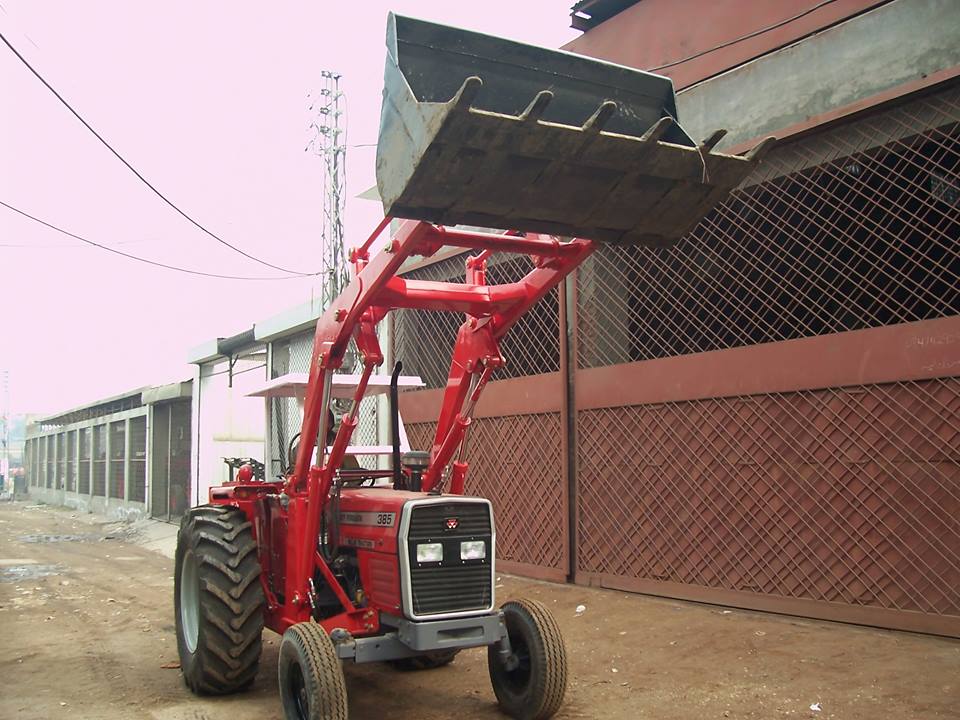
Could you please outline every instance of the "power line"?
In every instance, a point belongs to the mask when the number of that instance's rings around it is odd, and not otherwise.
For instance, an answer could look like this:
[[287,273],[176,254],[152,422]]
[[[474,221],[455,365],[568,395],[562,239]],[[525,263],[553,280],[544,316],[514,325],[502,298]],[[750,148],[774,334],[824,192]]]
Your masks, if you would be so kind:
[[[84,244],[68,243],[0,243],[0,248],[15,248],[38,249],[55,249],[85,248]],[[128,240],[126,241],[118,241],[114,245],[123,245],[138,244],[143,242],[143,240]]]
[[179,272],[206,277],[232,280],[259,281],[301,279],[298,276],[274,277],[254,277],[236,276],[205,272],[172,265],[152,260],[118,250],[112,247],[100,244],[59,227],[0,200],[1,205],[29,219],[65,235],[80,241],[88,245],[143,263]]
[[788,24],[804,17],[827,5],[831,4],[837,0],[825,0],[796,15],[771,25],[752,32],[724,43],[704,50],[684,58],[656,67],[647,69],[650,73],[676,66],[698,58],[713,52],[730,46]]
[[119,160],[144,184],[165,203],[193,225],[218,242],[236,252],[256,262],[273,269],[299,276],[308,276],[315,273],[305,273],[284,268],[268,262],[254,256],[224,240],[182,210],[151,183],[135,168],[74,109],[21,54],[1,32],[0,38],[17,57],[50,92]]

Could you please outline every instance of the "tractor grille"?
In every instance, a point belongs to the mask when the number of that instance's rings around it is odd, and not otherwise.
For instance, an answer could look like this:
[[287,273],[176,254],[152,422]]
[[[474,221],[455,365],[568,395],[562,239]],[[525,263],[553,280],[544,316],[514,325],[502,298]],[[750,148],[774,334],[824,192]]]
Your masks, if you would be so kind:
[[[420,616],[486,610],[492,606],[493,581],[492,572],[493,562],[492,521],[489,506],[485,503],[459,503],[454,501],[413,507],[407,538],[413,615]],[[418,563],[416,547],[422,543],[440,543],[443,547],[443,560],[438,563]],[[460,557],[460,543],[467,540],[486,542],[486,559],[462,561]],[[448,528],[447,522],[456,518],[456,528]]]
[[[473,535],[490,537],[491,533],[491,520],[488,506],[484,503],[459,503],[454,501],[449,503],[441,503],[413,507],[408,536],[409,540],[424,540],[434,538],[441,539],[449,537],[466,538]],[[448,518],[456,518],[459,523],[455,531],[447,531],[445,523]]]
[[488,564],[469,567],[451,567],[415,569],[411,571],[414,612],[418,615],[424,615],[487,609],[491,604],[491,589],[490,566]]

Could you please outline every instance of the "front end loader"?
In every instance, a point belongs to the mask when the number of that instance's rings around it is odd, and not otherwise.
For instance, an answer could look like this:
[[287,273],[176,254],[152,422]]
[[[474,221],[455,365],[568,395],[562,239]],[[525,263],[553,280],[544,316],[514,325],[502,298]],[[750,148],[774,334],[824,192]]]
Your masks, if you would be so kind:
[[[608,63],[391,14],[388,19],[385,85],[377,153],[377,182],[386,217],[365,242],[352,250],[353,280],[319,318],[306,386],[301,434],[288,471],[275,480],[262,479],[248,466],[239,467],[234,480],[210,490],[209,504],[188,511],[178,537],[174,595],[178,644],[184,681],[196,693],[225,694],[248,688],[258,670],[263,626],[283,635],[278,674],[284,716],[291,720],[341,720],[349,716],[342,662],[390,662],[410,670],[447,665],[461,649],[487,647],[490,680],[500,709],[515,719],[549,719],[563,704],[568,672],[565,646],[555,619],[543,604],[522,597],[498,605],[495,594],[496,525],[490,500],[464,495],[469,468],[465,447],[476,402],[503,363],[499,343],[521,316],[576,269],[602,242],[665,246],[680,238],[749,174],[769,142],[740,157],[713,152],[722,132],[697,143],[679,124],[670,79]],[[394,432],[390,469],[368,469],[347,461],[361,401],[382,378],[373,373],[384,361],[376,330],[379,322],[397,308],[462,314],[432,446],[401,455],[399,433]],[[467,250],[464,283],[413,281],[398,275],[410,257],[433,255],[447,245]],[[518,282],[488,285],[486,263],[495,252],[527,255],[531,270]],[[340,374],[352,339],[362,367],[345,392]],[[336,428],[330,408],[335,386],[353,401]],[[390,379],[395,416],[398,365]],[[392,235],[381,238],[393,218],[399,220]]]

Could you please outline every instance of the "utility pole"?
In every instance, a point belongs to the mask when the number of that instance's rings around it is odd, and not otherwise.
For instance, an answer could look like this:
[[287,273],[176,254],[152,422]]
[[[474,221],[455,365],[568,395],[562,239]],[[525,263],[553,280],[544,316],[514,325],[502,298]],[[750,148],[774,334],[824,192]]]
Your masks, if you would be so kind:
[[321,159],[324,164],[323,211],[322,224],[323,255],[321,262],[321,300],[323,308],[327,308],[349,281],[342,220],[345,192],[346,129],[344,96],[339,87],[340,74],[326,70],[321,71],[322,87],[317,93],[310,96],[309,110],[313,115],[309,129],[312,135],[305,149]]

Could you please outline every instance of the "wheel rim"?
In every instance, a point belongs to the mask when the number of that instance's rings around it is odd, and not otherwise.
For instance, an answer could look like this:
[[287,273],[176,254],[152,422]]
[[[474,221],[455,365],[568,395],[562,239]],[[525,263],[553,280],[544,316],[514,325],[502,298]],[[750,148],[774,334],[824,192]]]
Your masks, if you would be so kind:
[[288,689],[290,696],[293,700],[295,709],[299,720],[308,720],[309,706],[309,702],[305,679],[301,667],[298,663],[294,663],[290,669],[288,684]]
[[530,684],[532,672],[530,651],[525,638],[519,635],[510,634],[511,649],[518,662],[517,667],[512,670],[503,669],[503,675],[510,690],[516,694],[522,694]]
[[180,580],[180,620],[184,640],[189,652],[194,653],[198,647],[199,624],[199,587],[197,565],[195,557],[192,551],[188,551],[185,555],[183,561]]

